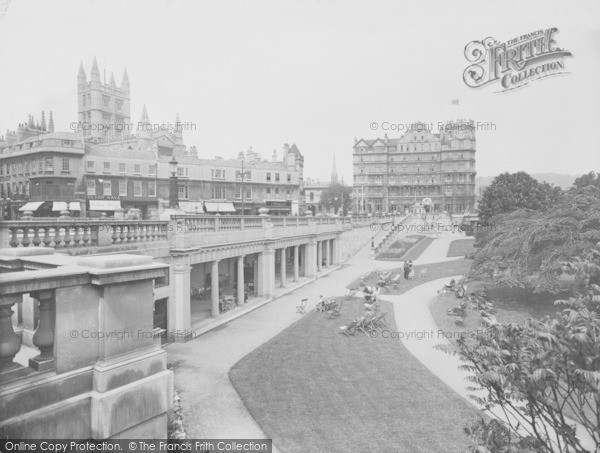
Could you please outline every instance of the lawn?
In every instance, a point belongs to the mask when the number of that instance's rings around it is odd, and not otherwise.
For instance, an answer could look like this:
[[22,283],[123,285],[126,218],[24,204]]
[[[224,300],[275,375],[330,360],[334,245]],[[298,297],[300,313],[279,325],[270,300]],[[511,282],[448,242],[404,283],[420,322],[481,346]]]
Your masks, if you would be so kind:
[[[426,282],[440,278],[466,274],[470,267],[472,260],[460,259],[441,263],[423,265],[414,265],[415,275],[414,280],[406,280],[401,277],[397,288],[390,287],[382,289],[382,294],[401,294],[410,289]],[[347,288],[356,288],[361,289],[365,286],[376,286],[379,280],[379,275],[375,270],[367,275],[352,282]],[[394,271],[403,275],[403,269],[399,267]],[[421,277],[421,272],[425,267],[427,270],[425,277]]]
[[[555,316],[560,308],[554,306],[554,301],[562,296],[543,293],[537,295],[520,288],[508,288],[486,284],[489,299],[493,302],[496,309],[495,315],[499,323],[523,323],[529,318],[540,318],[544,316]],[[463,326],[457,326],[454,321],[454,316],[447,316],[447,311],[459,305],[461,300],[450,293],[444,293],[436,296],[431,305],[431,311],[437,324],[441,330],[448,332],[470,332],[481,328],[480,318],[477,310],[469,310]],[[480,292],[483,288],[483,284],[478,282],[468,283],[467,293]]]
[[[281,333],[245,357],[231,369],[230,378],[252,416],[281,452],[358,452],[362,451],[397,452],[464,451],[469,442],[462,429],[466,421],[478,413],[474,408],[433,375],[397,340],[379,337],[371,338],[361,333],[349,337],[339,334],[339,327],[363,313],[363,299],[355,298],[345,302],[340,318],[331,319],[325,314],[311,311]],[[381,301],[382,309],[387,312],[389,330],[396,330],[391,303]]]
[[463,239],[455,240],[450,243],[449,249],[447,253],[447,257],[451,257],[466,256],[473,254],[475,252],[474,243],[475,242],[474,237],[470,239]]
[[421,240],[407,251],[405,255],[402,258],[402,260],[415,260],[420,257],[420,256],[435,239],[434,237],[430,237],[428,236]]

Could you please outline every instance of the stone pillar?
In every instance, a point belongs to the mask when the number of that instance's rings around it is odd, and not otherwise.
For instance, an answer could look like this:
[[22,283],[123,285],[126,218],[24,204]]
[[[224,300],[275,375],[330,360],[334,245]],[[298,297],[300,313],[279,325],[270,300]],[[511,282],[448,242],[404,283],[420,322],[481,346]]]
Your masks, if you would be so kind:
[[39,317],[37,303],[29,294],[23,294],[23,301],[21,305],[22,309],[22,341],[25,346],[33,347],[33,340],[32,340],[35,330],[35,322],[37,317]]
[[294,277],[293,278],[295,282],[299,280],[299,247],[297,244],[295,247],[294,245],[293,266],[293,272]]
[[305,245],[304,261],[305,271],[305,277],[316,277],[317,268],[316,264],[317,260],[316,256],[317,254],[317,243],[314,239]]
[[284,247],[280,249],[280,267],[281,283],[281,287],[285,287],[287,278],[286,271],[286,248]]
[[340,243],[341,239],[337,236],[336,238],[332,240],[332,246],[333,264],[337,265],[341,263],[341,258],[340,253],[341,249],[340,248]]
[[189,332],[191,325],[191,306],[190,302],[191,282],[191,266],[182,263],[172,265],[173,280],[171,284],[172,286],[169,303],[175,305],[175,324],[174,322],[175,329],[178,333]]
[[317,264],[316,269],[317,267],[317,272],[320,272],[322,269],[322,251],[323,253],[322,241],[317,241],[316,244],[316,256]]
[[219,260],[213,260],[211,268],[211,302],[212,316],[218,316],[220,312],[219,307]]
[[54,356],[53,352],[54,342],[55,320],[54,310],[55,302],[55,295],[54,290],[42,290],[31,294],[39,302],[39,320],[36,331],[33,336],[33,344],[40,350],[40,354],[33,358],[29,359],[29,366],[39,371],[51,370],[54,366]]
[[245,299],[245,294],[244,287],[245,289],[244,278],[244,255],[237,257],[237,304],[239,305],[244,303]]
[[324,240],[325,250],[325,257],[326,267],[329,267],[331,264],[331,240],[326,240],[325,242]]
[[258,270],[259,291],[258,296],[265,297],[271,296],[274,294],[275,268],[275,250],[269,249],[259,253]]
[[253,261],[253,275],[254,291],[253,295],[256,297],[258,294],[259,283],[258,272],[258,260],[256,259],[254,260]]

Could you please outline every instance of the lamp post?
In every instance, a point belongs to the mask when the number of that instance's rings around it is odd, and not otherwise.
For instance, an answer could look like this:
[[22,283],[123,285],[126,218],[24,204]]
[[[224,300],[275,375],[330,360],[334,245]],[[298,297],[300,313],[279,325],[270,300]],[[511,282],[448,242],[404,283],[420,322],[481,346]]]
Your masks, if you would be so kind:
[[169,203],[169,208],[178,209],[179,207],[178,185],[177,170],[178,163],[174,155],[169,163],[171,175],[170,178]]

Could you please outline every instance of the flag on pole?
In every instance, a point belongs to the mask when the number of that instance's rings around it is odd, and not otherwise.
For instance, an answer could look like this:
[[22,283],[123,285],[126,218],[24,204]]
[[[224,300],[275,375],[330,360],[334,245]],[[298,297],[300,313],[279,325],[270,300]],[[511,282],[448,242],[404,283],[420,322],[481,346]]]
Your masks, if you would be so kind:
[[459,105],[459,99],[453,99],[451,102],[451,104],[455,105]]

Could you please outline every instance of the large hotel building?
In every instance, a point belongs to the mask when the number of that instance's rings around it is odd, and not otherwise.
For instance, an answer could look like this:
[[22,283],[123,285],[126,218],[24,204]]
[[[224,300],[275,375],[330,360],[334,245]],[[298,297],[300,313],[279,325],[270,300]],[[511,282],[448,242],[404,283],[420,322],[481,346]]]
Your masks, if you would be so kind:
[[412,124],[407,132],[400,138],[388,138],[387,134],[382,138],[368,140],[362,139],[356,140],[353,149],[353,174],[354,182],[353,211],[359,213],[381,214],[399,212],[433,212],[464,213],[473,211],[475,202],[475,180],[476,170],[475,163],[476,143],[474,122],[470,120],[449,121],[440,126],[438,133],[433,133],[429,124],[418,122]]

